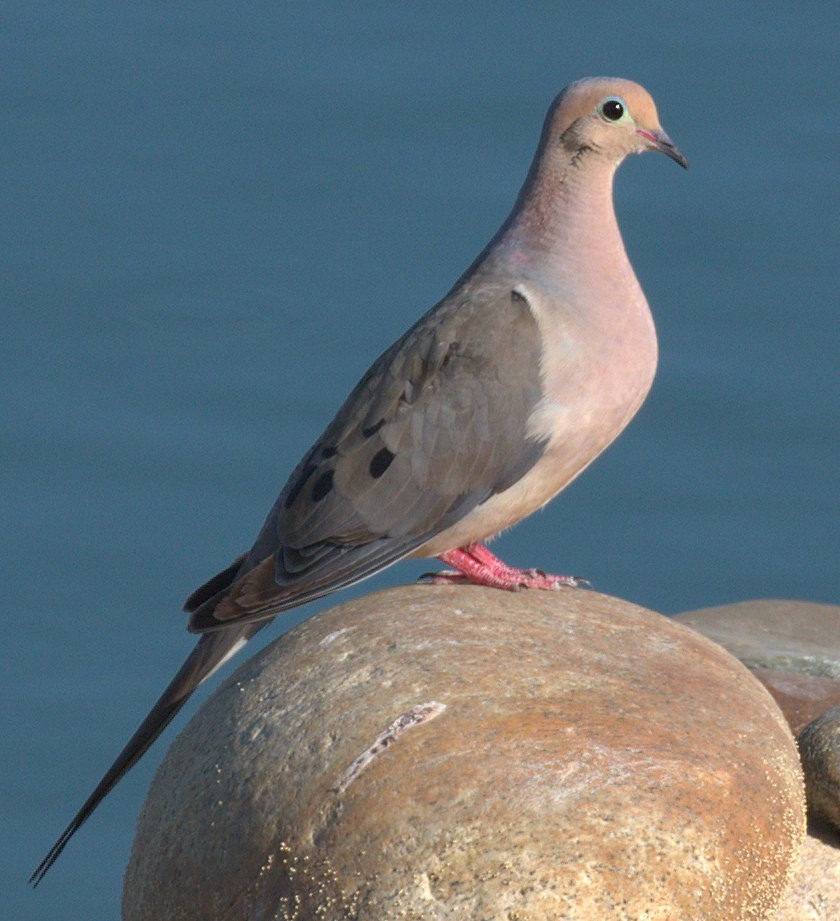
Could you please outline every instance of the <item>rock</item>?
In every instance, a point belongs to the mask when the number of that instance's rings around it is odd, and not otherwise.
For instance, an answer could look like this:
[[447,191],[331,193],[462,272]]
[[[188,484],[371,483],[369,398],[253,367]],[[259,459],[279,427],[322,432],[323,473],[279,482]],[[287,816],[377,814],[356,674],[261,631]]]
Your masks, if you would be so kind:
[[781,713],[760,684],[728,653],[687,628],[629,603],[583,590],[508,593],[468,586],[414,586],[370,595],[316,615],[248,661],[210,699],[176,740],[152,784],[138,827],[124,886],[123,919],[355,921],[512,921],[703,918],[709,921],[768,917],[781,897],[803,834],[804,808],[797,752]]
[[833,707],[840,705],[840,681],[834,678],[816,676],[804,673],[787,672],[776,670],[753,668],[752,672],[768,689],[779,705],[788,720],[792,732],[796,735],[809,723]]
[[835,707],[808,724],[798,737],[798,741],[806,784],[807,801],[810,813],[815,818],[828,822],[840,830],[840,707]]
[[753,670],[760,669],[779,673],[806,674],[840,681],[840,606],[788,600],[754,600],[696,610],[676,615],[674,619],[690,626],[724,647]]
[[840,606],[793,601],[756,600],[689,612],[675,618],[719,643],[744,662],[770,691],[786,716],[794,734],[798,734],[806,785],[809,813],[840,828]]
[[773,921],[833,921],[840,918],[840,836],[835,832],[822,830],[810,832],[804,840],[791,883],[779,907],[771,917]]

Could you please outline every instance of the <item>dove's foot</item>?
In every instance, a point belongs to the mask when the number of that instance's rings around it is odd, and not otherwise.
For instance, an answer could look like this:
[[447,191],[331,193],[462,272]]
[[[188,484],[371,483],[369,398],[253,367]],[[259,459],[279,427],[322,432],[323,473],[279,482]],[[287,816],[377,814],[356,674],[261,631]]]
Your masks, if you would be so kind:
[[438,558],[453,569],[421,576],[421,581],[433,584],[472,583],[515,592],[522,588],[533,588],[551,590],[564,586],[589,586],[588,581],[579,577],[549,574],[537,569],[521,569],[507,565],[482,545],[476,543],[441,554]]

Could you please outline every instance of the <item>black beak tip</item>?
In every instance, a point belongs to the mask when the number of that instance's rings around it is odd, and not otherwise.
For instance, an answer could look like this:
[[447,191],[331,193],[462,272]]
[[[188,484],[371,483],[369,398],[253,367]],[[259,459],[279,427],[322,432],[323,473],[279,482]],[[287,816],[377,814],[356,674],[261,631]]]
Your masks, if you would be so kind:
[[673,160],[685,169],[689,169],[689,163],[686,157],[678,147],[669,142],[658,144],[660,151]]
[[677,155],[672,155],[672,158],[681,166],[685,169],[689,169],[689,162],[685,155],[680,151],[676,148],[675,153]]

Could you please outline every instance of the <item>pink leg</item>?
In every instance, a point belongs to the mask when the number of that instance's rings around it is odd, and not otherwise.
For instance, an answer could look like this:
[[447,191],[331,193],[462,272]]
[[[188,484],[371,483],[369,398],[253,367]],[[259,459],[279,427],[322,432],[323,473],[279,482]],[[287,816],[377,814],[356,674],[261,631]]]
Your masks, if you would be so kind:
[[453,570],[430,574],[421,578],[433,584],[452,583],[471,583],[513,591],[523,588],[556,589],[562,586],[574,586],[589,585],[587,581],[579,577],[547,574],[537,569],[521,569],[509,566],[493,554],[483,545],[476,543],[441,554],[438,558]]

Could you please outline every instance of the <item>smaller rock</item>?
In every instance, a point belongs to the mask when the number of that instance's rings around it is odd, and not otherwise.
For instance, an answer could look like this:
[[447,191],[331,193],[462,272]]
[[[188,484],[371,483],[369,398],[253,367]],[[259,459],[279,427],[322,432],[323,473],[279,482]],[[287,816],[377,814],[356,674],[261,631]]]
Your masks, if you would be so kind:
[[834,706],[840,705],[840,606],[788,600],[752,600],[722,606],[706,608],[675,615],[674,619],[694,629],[716,642],[742,661],[769,690],[784,713],[794,734],[802,730],[805,725]]
[[785,715],[794,735],[798,734],[813,720],[840,704],[840,681],[834,678],[776,670],[755,668],[751,671],[768,689]]
[[840,705],[833,708],[808,724],[797,738],[805,777],[808,808],[812,817],[826,821],[840,830]]

